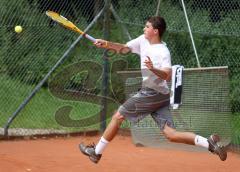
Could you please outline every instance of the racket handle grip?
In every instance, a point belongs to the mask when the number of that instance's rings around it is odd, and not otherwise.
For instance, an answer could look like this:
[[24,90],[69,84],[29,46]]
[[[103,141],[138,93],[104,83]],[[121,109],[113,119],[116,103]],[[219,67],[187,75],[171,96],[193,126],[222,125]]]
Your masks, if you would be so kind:
[[91,36],[87,34],[83,35],[88,39],[94,43],[95,41],[96,43],[96,39]]

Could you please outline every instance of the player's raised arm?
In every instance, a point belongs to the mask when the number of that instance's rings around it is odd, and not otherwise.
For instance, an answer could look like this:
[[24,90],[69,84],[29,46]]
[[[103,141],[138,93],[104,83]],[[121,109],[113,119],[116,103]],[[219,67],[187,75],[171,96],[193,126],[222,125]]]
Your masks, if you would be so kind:
[[108,41],[100,39],[96,39],[95,43],[93,44],[95,45],[99,48],[111,49],[115,50],[117,53],[121,53],[120,52],[125,54],[131,51],[131,50],[126,44],[122,44]]

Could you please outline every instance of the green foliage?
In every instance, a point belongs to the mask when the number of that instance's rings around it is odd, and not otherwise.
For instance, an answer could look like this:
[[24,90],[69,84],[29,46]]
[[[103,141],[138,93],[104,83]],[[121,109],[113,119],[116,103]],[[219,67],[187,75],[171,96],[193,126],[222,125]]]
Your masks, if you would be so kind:
[[[155,11],[153,10],[156,9],[157,1],[153,0],[143,1],[135,0],[131,1],[127,0],[121,0],[119,3],[119,12],[118,10],[119,15],[123,17],[123,19],[130,19],[131,23],[133,23],[144,24],[144,23],[148,16],[154,15]],[[144,9],[145,10],[140,10],[140,9]]]
[[[48,90],[44,88],[42,88],[37,96],[35,96],[14,121],[11,127],[22,128],[31,128],[40,129],[38,128],[47,129],[59,129],[75,131],[78,129],[74,128],[65,128],[61,126],[56,122],[54,114],[60,107],[68,105],[74,108],[72,112],[71,111],[71,115],[75,119],[83,118],[84,116],[97,113],[99,110],[99,106],[95,104],[83,102],[66,101],[58,99],[52,96]],[[33,87],[14,80],[8,77],[4,77],[0,76],[1,81],[0,85],[2,89],[0,91],[1,99],[5,101],[0,101],[0,107],[1,105],[0,114],[1,118],[0,119],[0,126],[4,126],[9,117],[16,109],[19,105],[25,99],[25,95],[31,90],[33,89]],[[87,128],[93,128],[98,130],[99,126],[90,126]],[[18,86],[18,89],[12,89],[9,85]],[[8,105],[11,104],[11,106]]]

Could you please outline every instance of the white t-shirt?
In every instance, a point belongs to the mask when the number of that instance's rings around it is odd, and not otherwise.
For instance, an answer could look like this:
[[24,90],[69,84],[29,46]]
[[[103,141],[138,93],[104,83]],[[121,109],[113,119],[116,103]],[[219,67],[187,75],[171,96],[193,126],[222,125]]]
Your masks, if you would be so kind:
[[139,37],[128,42],[127,45],[131,50],[132,52],[137,54],[140,55],[141,61],[141,71],[143,79],[142,85],[143,87],[147,87],[155,90],[163,94],[167,94],[169,93],[169,89],[166,81],[160,78],[152,72],[146,67],[144,62],[147,58],[147,56],[151,58],[154,68],[158,69],[162,67],[167,67],[171,68],[171,58],[170,53],[165,43],[163,42],[162,42],[158,44],[150,44],[148,40],[144,37],[144,35],[139,36]]

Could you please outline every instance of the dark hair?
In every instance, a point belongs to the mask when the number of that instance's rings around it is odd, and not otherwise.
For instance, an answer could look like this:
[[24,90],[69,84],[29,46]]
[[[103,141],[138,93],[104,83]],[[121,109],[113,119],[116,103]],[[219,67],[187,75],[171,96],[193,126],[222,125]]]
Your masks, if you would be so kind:
[[159,36],[162,37],[162,36],[166,30],[166,23],[163,17],[157,16],[154,16],[150,17],[146,20],[151,23],[154,29],[158,29],[159,33]]

